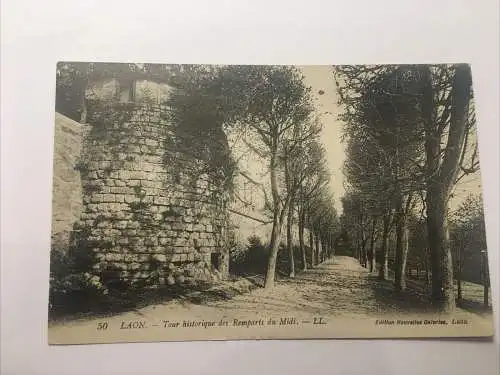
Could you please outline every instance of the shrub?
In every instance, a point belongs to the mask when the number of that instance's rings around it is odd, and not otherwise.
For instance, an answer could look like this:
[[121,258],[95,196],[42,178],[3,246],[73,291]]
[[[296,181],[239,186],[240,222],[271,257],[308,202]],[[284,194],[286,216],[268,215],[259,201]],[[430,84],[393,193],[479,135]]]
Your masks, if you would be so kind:
[[258,236],[253,235],[248,238],[248,245],[235,245],[231,250],[230,255],[230,270],[235,273],[240,274],[264,274],[267,268],[268,254],[268,248],[262,242]]
[[[277,262],[277,272],[284,274],[289,274],[290,270],[290,256],[289,252],[287,248],[284,244],[280,244],[280,248],[278,253]],[[302,254],[298,245],[293,245],[294,262],[295,266],[295,272],[297,272],[303,268],[303,261]],[[305,246],[307,266],[309,268],[311,268],[311,249],[307,246]]]
[[[265,275],[267,269],[269,256],[269,248],[262,241],[259,237],[254,235],[248,238],[248,244],[245,246],[240,245],[231,251],[230,266],[230,271],[237,274],[254,274]],[[288,275],[290,271],[289,258],[289,252],[284,243],[281,242],[277,258],[277,272],[284,275]],[[295,264],[295,271],[297,272],[303,268],[302,254],[298,245],[294,245],[293,248]],[[311,267],[311,248],[305,245],[306,254],[307,268]]]
[[82,312],[87,309],[91,309],[92,305],[99,302],[100,297],[107,294],[107,290],[98,276],[93,275],[89,272],[89,257],[86,251],[76,251],[76,249],[68,251],[58,248],[51,249],[50,266],[49,305],[50,312]]

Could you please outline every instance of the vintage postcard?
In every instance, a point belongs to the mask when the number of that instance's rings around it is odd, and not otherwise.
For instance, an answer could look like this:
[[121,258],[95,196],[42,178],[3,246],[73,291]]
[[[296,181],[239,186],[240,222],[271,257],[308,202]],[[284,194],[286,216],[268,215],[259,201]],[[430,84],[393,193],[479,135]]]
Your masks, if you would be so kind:
[[492,337],[493,331],[486,236],[484,219],[472,75],[468,64],[311,66],[204,65],[80,62],[57,63],[54,143],[53,198],[48,343],[67,344],[204,340],[267,339]]

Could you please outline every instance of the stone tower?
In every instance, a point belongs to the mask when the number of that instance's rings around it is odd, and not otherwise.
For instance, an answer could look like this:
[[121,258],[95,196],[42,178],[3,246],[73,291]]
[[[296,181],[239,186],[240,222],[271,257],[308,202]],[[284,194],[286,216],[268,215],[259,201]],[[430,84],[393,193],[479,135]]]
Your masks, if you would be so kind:
[[164,103],[171,90],[167,85],[148,81],[129,82],[125,85],[114,78],[92,83],[89,89],[87,111],[87,131],[84,137],[81,160],[78,166],[82,179],[83,209],[75,234],[77,250],[88,255],[92,270],[107,283],[117,283],[153,285],[183,283],[192,280],[210,280],[224,278],[228,272],[229,257],[226,243],[227,221],[227,195],[221,180],[202,168],[205,161],[171,150],[169,146],[177,135],[168,119],[169,108]]

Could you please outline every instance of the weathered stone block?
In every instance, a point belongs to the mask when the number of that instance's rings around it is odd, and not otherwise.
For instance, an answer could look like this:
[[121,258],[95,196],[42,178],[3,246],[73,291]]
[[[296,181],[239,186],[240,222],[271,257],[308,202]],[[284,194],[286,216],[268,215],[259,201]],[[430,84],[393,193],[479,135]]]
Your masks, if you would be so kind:
[[140,186],[141,182],[139,179],[131,179],[126,181],[127,186],[132,187],[136,187]]
[[128,270],[133,271],[137,271],[141,269],[141,263],[137,262],[133,262],[128,265]]
[[172,249],[173,249],[173,253],[178,254],[185,253],[186,249],[186,246],[173,246]]
[[102,235],[105,237],[112,239],[117,238],[121,235],[121,231],[116,229],[108,228],[102,230]]
[[201,224],[194,224],[193,227],[193,231],[198,232],[204,231],[205,228],[203,224],[199,223]]
[[113,194],[103,194],[103,202],[115,202],[115,195]]
[[[142,198],[142,202],[148,204],[154,203],[153,202],[153,196],[145,196]],[[155,209],[157,208],[155,207],[154,207]]]
[[174,222],[173,224],[172,222],[172,229],[176,231],[179,231],[184,230],[185,226],[183,223],[178,222]]
[[136,229],[140,228],[140,223],[136,221],[129,221],[128,224],[128,228],[132,229]]
[[128,238],[122,238],[118,240],[118,244],[121,245],[128,245],[129,243],[129,242]]
[[183,247],[187,246],[188,243],[186,239],[184,238],[177,238],[173,241],[173,245],[179,247]]
[[154,197],[153,202],[158,205],[169,205],[169,199],[166,198],[166,197],[156,196],[158,197]]
[[144,238],[138,237],[129,237],[129,244],[132,245],[136,247],[143,246],[144,244]]
[[99,194],[95,194],[91,195],[90,200],[90,202],[95,203],[99,203],[104,202],[104,194],[103,194],[97,193]]
[[119,179],[124,180],[129,180],[133,177],[131,177],[131,172],[127,170],[122,170],[120,171],[119,172]]
[[107,253],[105,257],[105,260],[108,262],[118,262],[123,261],[124,257],[122,254],[116,253]]
[[157,239],[153,238],[147,238],[143,240],[145,241],[144,242],[145,246],[150,246],[148,247],[157,246],[158,242]]
[[134,190],[131,188],[124,186],[117,186],[115,187],[111,187],[109,192],[117,195],[132,195],[134,194]]
[[125,254],[124,257],[124,261],[127,262],[139,262],[139,256],[136,254]]
[[160,237],[158,241],[159,245],[166,245],[170,244],[170,240],[168,238],[162,237],[161,239]]
[[124,198],[125,203],[129,204],[130,203],[136,203],[140,202],[140,198],[138,196],[134,195],[125,195]]
[[120,203],[124,203],[124,196],[120,195],[115,195],[115,202]]
[[164,262],[163,263],[167,261],[167,257],[163,254],[156,254],[152,257],[156,260],[160,262]]

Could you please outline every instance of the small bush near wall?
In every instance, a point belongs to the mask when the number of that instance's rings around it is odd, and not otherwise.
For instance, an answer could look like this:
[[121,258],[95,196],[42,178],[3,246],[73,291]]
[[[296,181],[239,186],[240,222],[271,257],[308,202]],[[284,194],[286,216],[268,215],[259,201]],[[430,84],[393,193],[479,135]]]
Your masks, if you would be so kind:
[[95,307],[104,295],[108,292],[98,277],[84,270],[86,265],[81,261],[85,257],[77,256],[73,253],[57,248],[52,248],[51,253],[49,299],[50,312],[56,314],[59,312],[85,312]]
[[[246,245],[236,245],[231,252],[230,265],[230,272],[237,275],[248,275],[250,274],[265,275],[267,269],[269,254],[269,249],[258,236],[250,236]],[[277,268],[278,274],[285,275],[289,274],[290,263],[289,253],[285,245],[281,244],[278,254],[277,263]],[[296,271],[303,269],[302,259],[302,255],[298,246],[293,246]],[[311,266],[311,253],[310,248],[306,246],[306,256],[309,269]]]
[[264,245],[259,236],[249,236],[247,245],[236,245],[231,253],[230,262],[230,272],[234,274],[243,275],[256,274],[261,275],[265,274],[267,268],[268,254],[268,247]]

